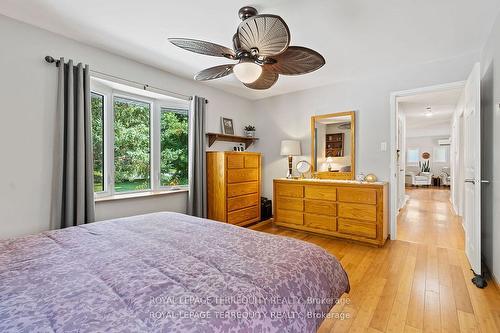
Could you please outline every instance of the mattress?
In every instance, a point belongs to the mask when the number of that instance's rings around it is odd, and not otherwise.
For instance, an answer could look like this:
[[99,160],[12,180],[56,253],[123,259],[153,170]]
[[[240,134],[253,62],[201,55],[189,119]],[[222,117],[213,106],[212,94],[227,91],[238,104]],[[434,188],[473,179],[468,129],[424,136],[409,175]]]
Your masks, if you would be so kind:
[[337,259],[318,246],[291,238],[268,234],[217,222],[176,213],[164,212],[105,221],[13,239],[0,241],[0,332],[287,332],[315,332],[332,307],[342,294],[349,291],[348,277]]

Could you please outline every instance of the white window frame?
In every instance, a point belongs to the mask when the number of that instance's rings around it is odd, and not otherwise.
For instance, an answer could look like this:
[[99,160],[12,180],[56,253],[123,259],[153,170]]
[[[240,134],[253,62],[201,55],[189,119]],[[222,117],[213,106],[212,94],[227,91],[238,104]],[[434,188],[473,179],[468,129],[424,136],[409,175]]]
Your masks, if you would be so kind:
[[[420,148],[416,147],[418,148],[407,148],[406,151],[406,165],[409,166],[417,166],[419,165],[420,157]],[[418,161],[409,161],[408,159],[410,155],[409,152],[413,150],[415,150],[417,151]]]
[[112,129],[112,118],[110,121],[108,109],[109,111],[110,96],[109,91],[103,87],[99,87],[90,90],[92,91],[90,92],[103,96],[104,100],[103,111],[104,115],[103,134],[103,145],[104,147],[103,152],[104,156],[103,167],[104,167],[103,180],[104,190],[99,192],[94,192],[94,195],[96,198],[103,197],[110,195],[110,190],[113,184],[110,181],[111,171],[110,164],[113,165],[112,158],[110,162],[110,151],[113,155],[113,145],[110,149],[109,141],[113,139],[113,135],[110,135],[109,127],[111,123],[111,131]]
[[[177,109],[185,109],[188,113],[189,118],[189,104],[182,102],[157,100],[152,98],[118,90],[109,88],[100,84],[92,84],[91,92],[104,96],[104,181],[104,191],[94,193],[95,198],[99,198],[117,195],[126,195],[135,193],[160,191],[182,189],[188,189],[190,185],[168,186],[160,186],[160,116],[162,108]],[[142,190],[118,192],[115,191],[115,187],[114,142],[114,101],[115,97],[128,99],[136,101],[150,104],[150,189]]]
[[[186,110],[188,117],[188,122],[190,114],[189,109],[185,104],[171,102],[167,103],[161,100],[157,105],[157,110],[156,114],[158,118],[156,123],[157,125],[157,145],[158,157],[156,174],[157,176],[157,182],[159,189],[164,190],[187,189],[189,189],[189,178],[187,185],[168,186],[161,186],[161,172],[160,168],[161,164],[161,158],[160,149],[161,151],[160,132],[161,131],[160,122],[162,109],[167,109]],[[188,143],[188,152],[189,150],[189,141]]]

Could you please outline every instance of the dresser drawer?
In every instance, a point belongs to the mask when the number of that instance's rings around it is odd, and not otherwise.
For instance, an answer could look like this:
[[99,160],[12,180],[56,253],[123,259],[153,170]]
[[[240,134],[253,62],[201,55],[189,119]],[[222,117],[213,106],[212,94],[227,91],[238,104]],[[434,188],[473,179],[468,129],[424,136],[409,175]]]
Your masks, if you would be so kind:
[[284,184],[278,183],[276,186],[276,196],[280,196],[293,197],[301,198],[303,197],[304,187],[303,185],[298,185]]
[[232,224],[236,224],[258,218],[259,214],[259,211],[258,206],[254,206],[240,210],[235,211],[227,213],[227,222]]
[[303,200],[300,198],[279,197],[278,197],[277,200],[277,209],[291,210],[296,211],[302,212],[304,207],[303,206]]
[[229,198],[227,200],[227,210],[230,211],[238,210],[244,208],[252,206],[258,205],[259,201],[259,197],[258,193],[256,193],[252,194]]
[[336,199],[336,189],[335,187],[325,186],[306,186],[305,189],[305,198],[309,199],[313,199],[328,200],[335,201]]
[[245,155],[244,158],[244,167],[247,168],[259,168],[260,164],[259,162],[260,160],[259,156],[255,155]]
[[347,188],[338,188],[338,201],[347,202],[359,203],[376,204],[377,202],[377,190],[373,189],[369,189]]
[[257,169],[228,169],[227,174],[227,179],[228,183],[235,183],[251,181],[257,181],[259,177],[259,170]]
[[358,204],[348,203],[338,203],[338,215],[339,217],[356,219],[374,222],[376,222],[377,218],[377,210],[375,205]]
[[227,168],[230,169],[239,169],[244,168],[244,155],[232,154],[228,154],[226,158],[227,158]]
[[259,187],[259,183],[255,181],[253,182],[242,183],[232,184],[228,184],[227,187],[227,195],[229,198],[253,193],[258,193]]
[[345,234],[353,235],[363,237],[375,239],[377,235],[376,224],[371,223],[367,222],[355,221],[346,219],[338,218],[338,232]]
[[282,210],[278,209],[277,214],[277,222],[280,223],[280,222],[285,223],[299,225],[303,225],[303,213],[301,212],[294,211]]
[[304,211],[308,213],[327,215],[332,216],[336,216],[337,212],[336,203],[328,201],[312,200],[305,200],[304,205],[306,206],[305,207]]
[[336,229],[336,220],[334,217],[325,215],[309,214],[304,214],[304,225],[311,228],[321,229],[335,231]]

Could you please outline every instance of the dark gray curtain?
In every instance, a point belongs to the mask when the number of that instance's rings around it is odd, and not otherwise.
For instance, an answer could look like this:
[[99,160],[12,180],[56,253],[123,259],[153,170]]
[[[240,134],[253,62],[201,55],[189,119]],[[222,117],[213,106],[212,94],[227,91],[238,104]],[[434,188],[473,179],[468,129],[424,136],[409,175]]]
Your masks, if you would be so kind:
[[52,216],[52,227],[56,229],[79,225],[94,221],[95,217],[94,207],[93,178],[93,158],[91,128],[90,90],[90,79],[89,66],[80,63],[74,67],[72,59],[67,63],[61,58],[58,67],[58,97],[57,110],[54,167],[54,186]]
[[188,206],[187,213],[192,216],[203,217],[207,217],[207,206],[206,169],[206,136],[205,132],[206,118],[206,101],[203,97],[193,96],[190,112],[189,119],[189,183]]

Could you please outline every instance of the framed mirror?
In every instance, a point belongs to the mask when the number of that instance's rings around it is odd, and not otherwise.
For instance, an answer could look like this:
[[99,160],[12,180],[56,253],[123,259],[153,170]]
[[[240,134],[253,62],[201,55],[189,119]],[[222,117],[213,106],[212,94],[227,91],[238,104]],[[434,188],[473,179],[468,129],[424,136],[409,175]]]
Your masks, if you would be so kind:
[[330,179],[338,179],[351,180],[355,179],[355,111],[344,112],[321,115],[311,116],[311,125],[312,159],[311,161],[312,169],[319,178]]

